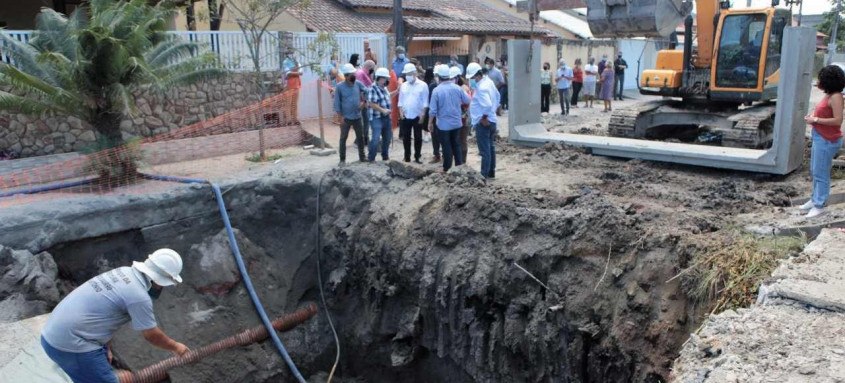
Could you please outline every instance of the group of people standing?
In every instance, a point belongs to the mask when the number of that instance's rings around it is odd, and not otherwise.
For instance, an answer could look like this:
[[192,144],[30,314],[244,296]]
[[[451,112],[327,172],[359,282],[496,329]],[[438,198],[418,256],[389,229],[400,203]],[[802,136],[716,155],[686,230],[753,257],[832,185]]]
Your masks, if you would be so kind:
[[551,69],[551,65],[547,62],[543,64],[543,70],[541,74],[541,113],[549,113],[552,85],[556,84],[561,110],[561,115],[568,115],[571,108],[578,108],[579,101],[583,98],[585,107],[592,108],[594,100],[599,99],[604,101],[604,112],[612,111],[612,100],[623,100],[624,79],[627,63],[622,57],[622,52],[618,52],[616,61],[609,61],[606,54],[597,65],[593,56],[588,59],[587,65],[583,65],[580,58],[575,60],[573,68],[568,65],[565,59],[560,60],[557,70],[553,76]]
[[[471,130],[475,130],[481,161],[481,175],[487,178],[495,178],[495,137],[497,133],[497,113],[502,101],[501,88],[505,86],[504,77],[492,59],[485,60],[485,68],[474,61],[464,68],[453,55],[449,64],[439,64],[432,68],[424,70],[407,58],[404,47],[398,46],[395,51],[395,58],[390,68],[376,68],[373,60],[367,60],[359,69],[351,62],[343,65],[339,71],[345,80],[337,82],[333,91],[335,112],[341,115],[339,153],[341,166],[346,163],[346,143],[351,129],[354,133],[360,162],[373,162],[379,153],[384,161],[389,160],[389,147],[392,140],[392,128],[398,124],[404,151],[404,162],[422,163],[423,130],[427,130],[432,136],[433,163],[442,163],[443,171],[465,164],[468,150],[467,139]],[[368,141],[368,153],[363,149]]]

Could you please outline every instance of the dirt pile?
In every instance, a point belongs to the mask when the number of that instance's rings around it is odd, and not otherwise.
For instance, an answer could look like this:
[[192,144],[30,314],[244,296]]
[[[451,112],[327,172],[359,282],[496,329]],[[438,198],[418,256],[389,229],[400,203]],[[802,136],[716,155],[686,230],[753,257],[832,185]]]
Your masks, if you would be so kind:
[[46,313],[59,302],[58,275],[57,267],[50,253],[42,252],[34,255],[27,251],[13,249],[0,245],[0,322],[11,322]]

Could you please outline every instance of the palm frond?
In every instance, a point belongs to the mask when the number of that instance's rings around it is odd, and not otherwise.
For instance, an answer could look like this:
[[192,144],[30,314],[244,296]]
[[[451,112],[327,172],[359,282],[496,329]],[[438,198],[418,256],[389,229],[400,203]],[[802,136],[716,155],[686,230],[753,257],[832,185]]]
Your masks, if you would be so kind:
[[3,49],[4,53],[14,61],[15,66],[26,72],[43,79],[48,79],[49,77],[37,62],[36,57],[38,51],[32,46],[17,40],[9,35],[4,33],[0,33],[0,48]]
[[113,84],[108,91],[109,99],[112,100],[113,111],[128,116],[133,117],[137,115],[137,110],[133,96],[129,88],[121,84]]
[[146,56],[146,60],[150,66],[155,67],[164,65],[191,57],[199,51],[199,44],[193,42],[181,40],[176,40],[160,44],[165,48],[159,52],[157,51],[155,56],[151,55]]
[[50,106],[33,99],[12,94],[4,91],[0,91],[0,110],[15,112],[32,115],[38,115],[53,111],[56,110]]

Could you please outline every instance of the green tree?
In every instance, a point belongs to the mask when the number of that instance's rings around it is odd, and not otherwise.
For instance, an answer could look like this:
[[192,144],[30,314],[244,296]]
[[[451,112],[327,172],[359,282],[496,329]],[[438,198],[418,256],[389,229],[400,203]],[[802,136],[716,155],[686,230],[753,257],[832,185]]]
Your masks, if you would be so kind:
[[839,20],[839,28],[837,32],[836,45],[837,43],[837,50],[842,49],[845,45],[845,16],[845,7],[837,12],[837,0],[829,0],[832,6],[831,11],[825,12],[823,15],[823,21],[816,27],[818,31],[827,35],[832,38],[834,24],[838,14]]
[[12,86],[13,92],[0,92],[0,110],[31,114],[59,114],[79,117],[91,125],[105,149],[124,144],[119,124],[123,118],[137,114],[133,91],[144,88],[152,89],[162,96],[167,88],[176,85],[190,84],[206,78],[223,74],[211,53],[203,52],[200,46],[166,33],[166,24],[174,15],[172,6],[165,2],[151,7],[146,0],[90,0],[86,6],[78,8],[68,17],[45,7],[36,18],[36,28],[29,43],[21,43],[0,32],[0,44],[13,61],[13,65],[0,63],[0,85]]

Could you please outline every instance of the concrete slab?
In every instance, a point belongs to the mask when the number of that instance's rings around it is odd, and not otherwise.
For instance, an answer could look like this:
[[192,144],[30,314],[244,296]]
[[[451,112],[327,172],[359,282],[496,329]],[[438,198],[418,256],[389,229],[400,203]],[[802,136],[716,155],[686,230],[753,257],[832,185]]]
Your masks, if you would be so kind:
[[16,322],[0,324],[0,376],[4,382],[57,383],[72,383],[70,379],[44,352],[40,344],[40,332],[50,314],[46,314]]
[[823,230],[819,236],[805,248],[804,252],[798,257],[788,260],[780,265],[772,275],[771,279],[760,287],[758,302],[764,304],[776,299],[788,299],[812,307],[845,313],[845,233],[838,230]]
[[[802,118],[808,108],[811,80],[810,61],[812,57],[811,42],[815,35],[813,28],[799,27],[789,27],[785,30],[783,51],[792,53],[785,55],[781,65],[781,82],[778,89],[778,99],[791,101],[777,104],[774,132],[774,146],[767,150],[737,149],[607,137],[565,134],[548,132],[540,122],[537,113],[511,115],[509,139],[513,142],[531,146],[539,146],[549,142],[560,142],[592,149],[593,154],[721,168],[777,174],[787,174],[799,167],[803,158],[805,125]],[[518,88],[512,85],[509,89],[517,102],[512,109],[516,111],[533,111],[532,104],[537,92],[530,92],[535,88],[531,86],[539,80],[539,74],[517,69],[515,59],[511,64],[511,84],[525,84]],[[508,41],[509,57],[529,57],[529,44],[521,41]],[[523,62],[519,60],[519,67],[523,68]]]

